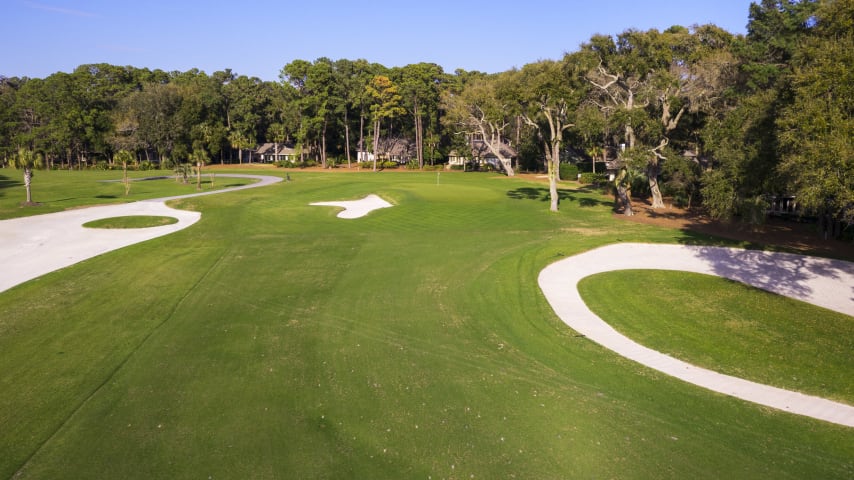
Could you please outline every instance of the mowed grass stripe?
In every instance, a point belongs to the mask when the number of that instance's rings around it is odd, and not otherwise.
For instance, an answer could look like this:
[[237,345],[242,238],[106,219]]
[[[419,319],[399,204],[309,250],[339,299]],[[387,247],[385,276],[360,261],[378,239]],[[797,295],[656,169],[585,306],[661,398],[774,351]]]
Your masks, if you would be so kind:
[[[0,295],[0,310],[16,312],[3,320],[24,354],[37,352],[42,335],[85,326],[88,337],[70,338],[63,346],[73,351],[94,350],[104,367],[79,354],[67,376],[104,379],[110,359],[104,352],[118,330],[143,331],[142,317],[169,318],[106,384],[28,463],[21,478],[82,477],[428,478],[560,478],[583,477],[658,478],[764,476],[846,478],[854,453],[847,430],[768,410],[699,389],[640,367],[576,336],[556,318],[536,287],[536,275],[550,261],[622,238],[640,241],[696,241],[683,233],[616,223],[606,205],[565,202],[560,214],[548,213],[540,199],[507,195],[531,183],[490,176],[459,174],[460,189],[480,193],[433,200],[435,184],[414,175],[292,173],[292,181],[265,189],[191,200],[204,217],[188,230],[100,257]],[[401,203],[357,220],[341,220],[309,202],[360,198],[372,192]],[[18,389],[7,389],[4,411],[15,411],[22,424],[15,438],[0,438],[2,453],[27,442],[38,411]],[[33,386],[24,374],[14,379],[23,388],[49,390],[63,379],[48,365]],[[7,374],[25,370],[27,356],[12,359],[0,348]],[[86,290],[54,297],[47,293],[85,277]],[[96,297],[76,314],[69,317],[60,307]],[[0,463],[7,478],[17,469],[3,454]],[[577,198],[601,199],[590,192],[569,192]],[[39,297],[38,312],[29,309],[31,294]],[[390,220],[405,215],[407,229]],[[134,298],[156,285],[144,302]],[[194,290],[188,287],[209,270]]]

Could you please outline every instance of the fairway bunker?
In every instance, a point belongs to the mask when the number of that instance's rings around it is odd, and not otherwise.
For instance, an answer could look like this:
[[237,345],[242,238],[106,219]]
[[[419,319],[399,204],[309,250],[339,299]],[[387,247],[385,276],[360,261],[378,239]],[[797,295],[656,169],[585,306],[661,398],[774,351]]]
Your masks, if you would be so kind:
[[343,211],[339,212],[336,217],[346,219],[353,219],[362,217],[377,209],[392,207],[393,205],[374,194],[370,194],[362,199],[351,201],[340,201],[318,202],[311,203],[312,206],[331,206],[343,208]]

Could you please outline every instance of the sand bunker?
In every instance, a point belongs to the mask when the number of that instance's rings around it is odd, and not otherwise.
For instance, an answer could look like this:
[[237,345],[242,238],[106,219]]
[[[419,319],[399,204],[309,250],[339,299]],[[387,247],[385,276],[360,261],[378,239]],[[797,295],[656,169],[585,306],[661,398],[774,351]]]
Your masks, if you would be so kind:
[[372,194],[360,200],[349,201],[316,202],[309,204],[313,206],[333,206],[345,209],[338,213],[337,217],[345,219],[351,219],[363,217],[372,211],[383,208],[392,207],[393,205],[376,195]]

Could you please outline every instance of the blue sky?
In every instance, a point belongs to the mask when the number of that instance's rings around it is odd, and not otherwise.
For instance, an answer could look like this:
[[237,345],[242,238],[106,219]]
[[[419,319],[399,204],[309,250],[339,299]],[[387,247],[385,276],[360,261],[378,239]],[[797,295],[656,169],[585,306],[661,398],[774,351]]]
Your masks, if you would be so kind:
[[733,33],[745,33],[751,0],[521,0],[455,0],[365,0],[361,1],[187,0],[0,0],[0,16],[3,20],[3,42],[0,51],[0,75],[43,78],[58,71],[69,72],[80,64],[99,63],[184,71],[195,67],[208,73],[229,68],[236,73],[276,81],[282,66],[296,59],[313,60],[320,57],[357,59],[362,58],[390,67],[422,62],[438,63],[449,73],[458,68],[496,73],[543,59],[556,59],[574,50],[594,33],[615,34],[629,28],[643,29],[713,23]]

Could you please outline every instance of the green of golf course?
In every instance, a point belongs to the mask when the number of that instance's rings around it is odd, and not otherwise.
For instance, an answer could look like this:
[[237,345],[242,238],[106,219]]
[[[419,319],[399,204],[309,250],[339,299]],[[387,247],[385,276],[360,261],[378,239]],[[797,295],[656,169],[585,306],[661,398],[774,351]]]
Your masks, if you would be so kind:
[[[619,221],[612,216],[612,198],[572,182],[561,183],[561,212],[548,212],[547,184],[490,174],[451,172],[330,172],[265,170],[263,174],[290,175],[291,181],[260,188],[175,201],[169,205],[203,212],[201,220],[185,230],[102,255],[17,286],[0,295],[0,478],[686,478],[850,478],[854,473],[854,430],[760,406],[696,387],[629,361],[576,334],[556,317],[537,286],[537,274],[553,261],[606,244],[628,242],[736,245],[698,234]],[[694,280],[677,272],[595,279],[584,284],[591,307],[635,339],[742,376],[852,403],[854,319],[816,307],[734,286],[722,279]],[[123,200],[123,185],[100,182],[111,172],[39,172],[33,185],[35,199],[51,211]],[[335,209],[309,203],[360,198],[373,193],[396,205],[356,219],[337,219]],[[171,180],[134,183],[128,201],[193,192]],[[0,189],[0,217],[28,215],[16,206],[23,190],[10,176]],[[637,327],[630,323],[641,307],[656,321]],[[708,308],[686,283],[723,302]],[[799,348],[786,349],[765,340],[795,337]],[[721,329],[706,320],[718,310],[727,314]],[[781,321],[767,321],[769,312],[798,311]],[[686,321],[684,310],[713,309]],[[216,189],[235,182],[216,179]]]

